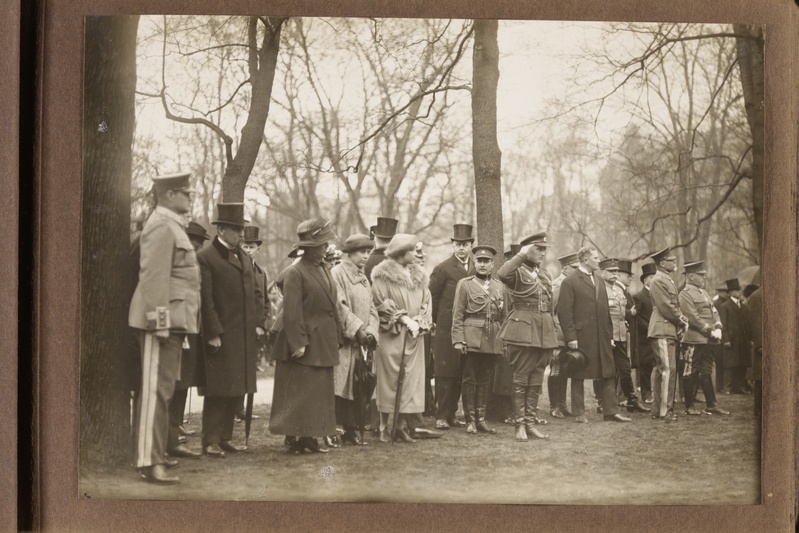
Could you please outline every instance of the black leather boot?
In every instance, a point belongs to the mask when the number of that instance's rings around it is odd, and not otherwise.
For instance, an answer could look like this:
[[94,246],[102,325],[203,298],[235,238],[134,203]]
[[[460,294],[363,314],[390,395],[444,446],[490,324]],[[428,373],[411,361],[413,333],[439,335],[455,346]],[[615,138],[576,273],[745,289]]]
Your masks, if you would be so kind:
[[483,433],[496,434],[496,430],[488,426],[486,422],[486,406],[488,394],[488,386],[482,386],[477,388],[476,393],[476,410],[477,420],[476,427],[477,431]]
[[538,398],[540,394],[540,389],[536,390],[538,387],[526,387],[524,419],[525,427],[527,435],[539,439],[549,439],[549,435],[544,434],[535,428],[535,424],[541,424],[540,420],[543,420],[543,424],[546,424],[546,421],[537,417],[537,408]]
[[511,396],[512,400],[513,414],[515,422],[515,440],[522,442],[526,442],[528,439],[524,422],[526,388],[519,385],[513,384],[512,394]]
[[475,386],[471,384],[462,384],[462,399],[464,415],[466,422],[466,432],[472,434],[477,434],[476,424],[475,401]]

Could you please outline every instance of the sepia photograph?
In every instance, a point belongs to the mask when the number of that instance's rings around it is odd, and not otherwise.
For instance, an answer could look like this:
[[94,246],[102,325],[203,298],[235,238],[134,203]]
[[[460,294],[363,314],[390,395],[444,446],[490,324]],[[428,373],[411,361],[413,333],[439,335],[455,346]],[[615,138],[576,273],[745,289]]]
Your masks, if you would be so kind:
[[84,19],[80,284],[78,498],[91,499],[581,505],[761,505],[763,322],[762,276],[765,206],[766,30],[760,24],[467,19],[183,15],[89,16]]

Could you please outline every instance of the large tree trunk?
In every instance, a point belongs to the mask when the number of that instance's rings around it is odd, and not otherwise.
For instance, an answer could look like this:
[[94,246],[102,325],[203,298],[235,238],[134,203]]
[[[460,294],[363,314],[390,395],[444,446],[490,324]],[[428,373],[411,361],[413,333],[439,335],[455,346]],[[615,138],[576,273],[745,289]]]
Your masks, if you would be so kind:
[[733,26],[736,34],[744,36],[736,38],[739,64],[746,112],[752,135],[752,196],[753,208],[759,247],[762,253],[763,227],[763,216],[764,150],[764,38],[762,26],[737,24]]
[[244,191],[260,149],[263,140],[264,130],[269,111],[280,41],[281,28],[286,18],[263,17],[267,22],[261,47],[256,52],[256,31],[259,17],[250,17],[249,41],[252,50],[250,54],[249,65],[252,88],[250,107],[246,122],[242,130],[241,139],[237,153],[226,169],[222,184],[222,197],[225,202],[242,202],[244,198]]
[[130,200],[132,145],[135,121],[134,94],[136,83],[136,37],[139,17],[90,17],[86,19],[83,134],[83,179],[81,291],[80,446],[82,464],[87,460],[115,461],[128,456],[130,386],[126,381],[131,371],[130,359],[124,356],[128,330],[127,319],[130,292],[128,272],[130,232]]
[[497,88],[499,76],[499,53],[497,37],[498,27],[498,20],[476,20],[473,54],[473,85],[472,96],[473,152],[478,242],[482,244],[488,244],[498,249],[497,266],[503,261],[503,227],[501,185],[501,154],[497,139]]

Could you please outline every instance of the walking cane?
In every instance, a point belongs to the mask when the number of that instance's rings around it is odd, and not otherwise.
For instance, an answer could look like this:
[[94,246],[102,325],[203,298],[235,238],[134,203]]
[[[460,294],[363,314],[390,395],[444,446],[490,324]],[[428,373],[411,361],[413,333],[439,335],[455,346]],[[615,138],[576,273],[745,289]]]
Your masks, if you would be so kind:
[[393,445],[399,420],[399,414],[401,402],[401,394],[405,376],[405,350],[408,332],[405,327],[401,326],[401,331],[403,336],[402,349],[395,398],[391,435],[391,442]]

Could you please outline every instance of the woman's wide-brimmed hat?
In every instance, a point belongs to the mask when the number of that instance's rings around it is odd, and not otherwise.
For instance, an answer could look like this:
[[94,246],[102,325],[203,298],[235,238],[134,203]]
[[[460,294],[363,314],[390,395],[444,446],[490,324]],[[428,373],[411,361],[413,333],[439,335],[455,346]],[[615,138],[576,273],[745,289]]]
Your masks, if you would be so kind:
[[303,221],[298,225],[297,232],[299,238],[298,247],[313,247],[336,240],[336,236],[331,227],[329,222],[319,216],[311,219]]

